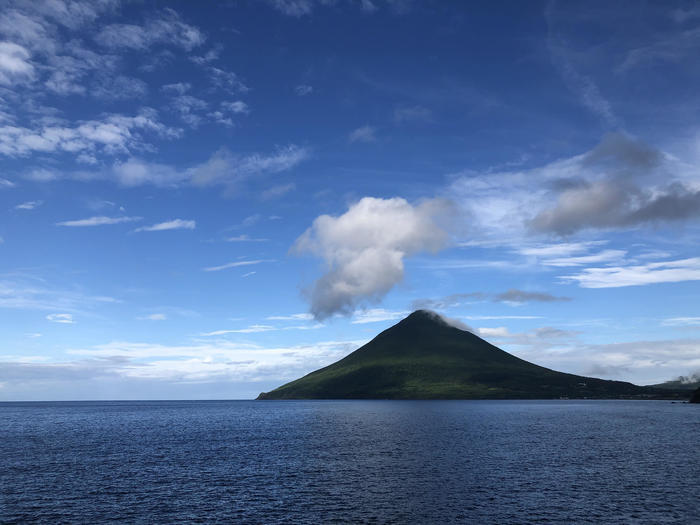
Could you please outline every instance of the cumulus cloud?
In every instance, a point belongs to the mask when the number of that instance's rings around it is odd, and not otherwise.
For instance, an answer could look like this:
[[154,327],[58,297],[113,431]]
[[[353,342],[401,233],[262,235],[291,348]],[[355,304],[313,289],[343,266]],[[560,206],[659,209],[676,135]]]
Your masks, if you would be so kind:
[[318,279],[309,292],[312,313],[319,320],[336,313],[350,313],[362,302],[379,300],[403,279],[405,258],[420,252],[436,252],[445,246],[448,236],[446,229],[452,214],[452,206],[449,201],[434,199],[413,205],[401,198],[385,199],[366,197],[351,206],[347,212],[337,217],[322,215],[315,219],[312,225],[295,242],[292,251],[298,254],[308,253],[322,258],[326,264],[326,273]]
[[695,169],[662,151],[624,133],[610,133],[594,148],[582,154],[552,162],[544,166],[528,170],[498,171],[487,173],[463,172],[455,175],[449,190],[451,196],[461,201],[472,222],[472,228],[475,233],[490,235],[515,235],[519,233],[569,235],[585,230],[630,228],[652,223],[675,222],[700,218],[700,182]]
[[135,232],[148,231],[162,231],[180,229],[184,229],[193,230],[196,226],[196,222],[193,220],[174,219],[172,220],[163,222],[148,226],[141,227],[136,229]]
[[130,217],[126,216],[120,217],[96,216],[84,219],[64,221],[55,224],[59,226],[74,227],[86,227],[118,224],[128,222],[138,221],[142,219],[141,217]]
[[672,169],[671,162],[662,152],[624,134],[615,133],[607,135],[597,147],[578,159],[579,176],[560,180],[554,187],[556,203],[535,215],[530,222],[531,228],[537,231],[567,235],[586,228],[608,228],[633,226],[645,223],[682,220],[700,216],[700,188],[694,187],[692,182],[675,180],[665,184],[654,184],[658,180],[668,180],[668,172]]

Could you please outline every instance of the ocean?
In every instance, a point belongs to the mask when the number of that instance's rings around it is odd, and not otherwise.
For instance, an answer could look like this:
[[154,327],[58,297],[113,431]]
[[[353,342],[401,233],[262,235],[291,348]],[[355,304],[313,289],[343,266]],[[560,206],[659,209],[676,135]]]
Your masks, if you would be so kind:
[[0,403],[0,522],[5,523],[295,523],[473,523],[477,524],[554,523],[700,523],[699,471],[700,406],[662,401],[628,401],[554,400],[540,401],[171,401]]

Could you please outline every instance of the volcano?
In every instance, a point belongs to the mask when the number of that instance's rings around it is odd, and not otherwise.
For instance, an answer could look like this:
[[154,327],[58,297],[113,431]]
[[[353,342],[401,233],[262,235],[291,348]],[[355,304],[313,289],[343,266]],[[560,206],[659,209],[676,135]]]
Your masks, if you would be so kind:
[[564,397],[579,398],[636,398],[668,396],[669,392],[650,387],[644,387],[625,382],[598,379],[559,372],[525,361],[496,347],[472,333],[452,326],[436,313],[425,310],[418,310],[390,328],[382,332],[367,344],[337,362],[268,392],[260,393],[258,400],[288,399],[547,399]]

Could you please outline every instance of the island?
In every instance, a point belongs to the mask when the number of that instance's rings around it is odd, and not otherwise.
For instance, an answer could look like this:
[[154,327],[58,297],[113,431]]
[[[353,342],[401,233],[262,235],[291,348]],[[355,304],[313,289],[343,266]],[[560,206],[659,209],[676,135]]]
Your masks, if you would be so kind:
[[418,310],[377,336],[368,343],[337,362],[258,396],[259,400],[305,399],[536,399],[581,398],[611,399],[630,398],[644,399],[653,398],[687,398],[689,393],[636,385],[627,382],[607,380],[559,372],[528,362],[500,349],[474,334],[454,326],[438,314],[427,310]]

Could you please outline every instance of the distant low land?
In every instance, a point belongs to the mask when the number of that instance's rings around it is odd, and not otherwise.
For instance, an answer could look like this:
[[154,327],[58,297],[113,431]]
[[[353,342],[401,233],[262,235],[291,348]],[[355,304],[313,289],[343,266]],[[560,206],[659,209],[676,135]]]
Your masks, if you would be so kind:
[[631,399],[688,399],[692,391],[684,385],[676,385],[672,382],[650,386],[638,386],[627,382],[606,380],[558,372],[520,359],[498,348],[470,332],[452,326],[436,313],[425,310],[418,310],[343,359],[296,380],[259,395],[259,400],[290,399],[549,399],[556,398]]

